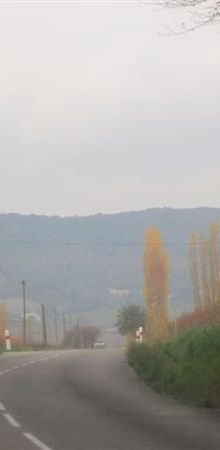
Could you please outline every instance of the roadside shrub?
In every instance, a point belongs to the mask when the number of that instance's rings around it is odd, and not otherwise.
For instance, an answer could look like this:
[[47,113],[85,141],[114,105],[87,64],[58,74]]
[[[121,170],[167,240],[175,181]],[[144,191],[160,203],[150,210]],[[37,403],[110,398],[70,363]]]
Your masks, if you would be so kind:
[[157,390],[161,392],[166,392],[176,396],[186,401],[202,406],[216,407],[220,405],[220,325],[212,325],[214,326],[198,327],[185,332],[176,337],[166,341],[156,341],[151,343],[137,344],[130,345],[128,349],[128,362],[143,380]]

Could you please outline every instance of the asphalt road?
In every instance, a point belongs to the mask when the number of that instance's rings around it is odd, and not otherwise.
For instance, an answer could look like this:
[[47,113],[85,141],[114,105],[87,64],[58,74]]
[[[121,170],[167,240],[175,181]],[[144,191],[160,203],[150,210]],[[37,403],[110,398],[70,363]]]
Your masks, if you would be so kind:
[[200,450],[220,450],[220,411],[201,410],[184,406],[168,398],[155,393],[141,382],[127,365],[123,352],[118,350],[96,350],[88,351],[48,352],[0,355],[0,450],[50,450]]

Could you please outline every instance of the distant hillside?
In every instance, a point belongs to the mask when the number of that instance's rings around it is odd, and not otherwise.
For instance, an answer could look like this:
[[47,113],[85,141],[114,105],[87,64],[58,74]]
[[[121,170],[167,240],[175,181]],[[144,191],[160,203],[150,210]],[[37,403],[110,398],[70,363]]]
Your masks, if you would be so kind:
[[114,311],[127,302],[141,302],[142,277],[141,256],[144,229],[151,224],[159,228],[166,244],[169,255],[170,277],[170,307],[178,311],[188,309],[191,304],[191,290],[189,281],[187,265],[186,244],[188,234],[195,229],[206,232],[209,222],[215,220],[220,221],[220,209],[207,208],[189,209],[180,210],[165,208],[163,209],[149,209],[138,212],[131,212],[109,215],[98,215],[86,217],[71,217],[67,218],[36,216],[24,216],[16,214],[0,214],[0,302],[4,301],[9,305],[18,302],[20,295],[20,281],[24,278],[27,282],[28,298],[35,304],[43,302],[51,306],[56,304],[61,308],[78,313],[85,311],[96,312],[103,308]]

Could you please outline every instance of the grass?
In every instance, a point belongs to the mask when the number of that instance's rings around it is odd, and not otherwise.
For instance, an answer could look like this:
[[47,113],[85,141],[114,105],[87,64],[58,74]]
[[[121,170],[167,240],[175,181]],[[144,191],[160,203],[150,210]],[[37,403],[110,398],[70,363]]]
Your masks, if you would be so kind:
[[185,401],[199,406],[212,407],[220,407],[220,325],[212,325],[214,326],[198,327],[185,332],[174,338],[161,342],[154,342],[141,344],[131,344],[128,349],[128,360],[130,364],[141,378],[148,384],[152,386],[155,390],[173,395]]

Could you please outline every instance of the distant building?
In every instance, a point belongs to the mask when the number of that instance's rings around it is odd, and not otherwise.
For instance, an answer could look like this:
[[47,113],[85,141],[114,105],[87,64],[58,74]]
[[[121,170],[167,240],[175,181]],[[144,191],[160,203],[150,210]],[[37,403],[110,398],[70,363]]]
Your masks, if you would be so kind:
[[126,289],[109,288],[108,287],[108,292],[111,297],[120,298],[124,298],[129,296],[130,290]]

